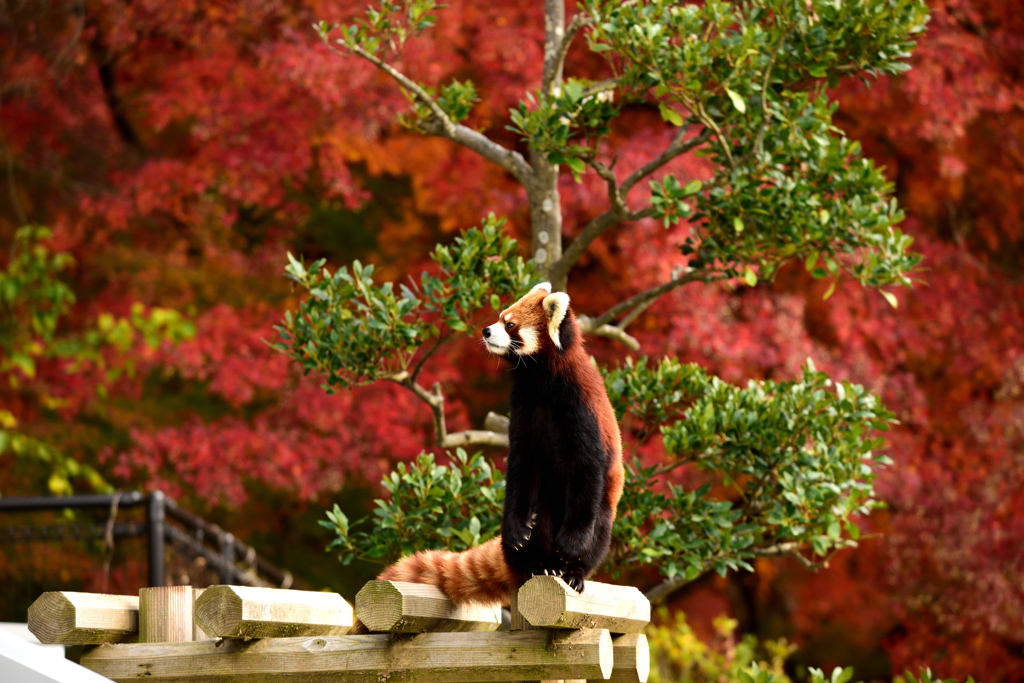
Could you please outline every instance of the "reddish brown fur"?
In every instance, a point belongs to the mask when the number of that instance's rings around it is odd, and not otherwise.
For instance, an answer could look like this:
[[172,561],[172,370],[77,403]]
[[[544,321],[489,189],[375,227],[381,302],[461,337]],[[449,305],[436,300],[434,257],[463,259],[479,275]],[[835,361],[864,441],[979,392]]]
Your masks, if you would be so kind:
[[[535,291],[525,296],[501,313],[499,320],[505,322],[510,315],[518,330],[527,326],[535,328],[539,333],[541,349],[538,353],[546,353],[556,371],[573,377],[582,388],[589,402],[595,409],[605,445],[613,455],[613,462],[608,472],[606,482],[606,501],[612,510],[613,520],[624,486],[624,469],[621,457],[621,433],[600,374],[590,361],[581,336],[579,342],[564,353],[559,353],[547,331],[548,320],[541,304],[548,293],[543,291]],[[573,326],[578,326],[571,308],[566,315],[571,317]]]
[[[382,572],[377,579],[433,584],[437,586],[457,604],[474,603],[493,605],[509,605],[511,592],[522,584],[525,578],[516,574],[505,560],[501,538],[497,537],[475,548],[459,553],[444,551],[424,551],[402,559]],[[548,318],[541,304],[548,293],[538,290],[525,296],[501,313],[499,320],[504,323],[511,317],[517,334],[528,327],[536,331],[540,348],[534,353],[545,353],[551,360],[552,371],[571,377],[577,382],[596,414],[604,444],[614,458],[606,478],[605,500],[614,515],[623,490],[624,473],[621,455],[621,436],[614,412],[608,399],[603,380],[586,353],[573,311],[565,312],[576,331],[577,341],[564,351],[558,350],[548,332]]]
[[430,584],[437,585],[455,604],[477,603],[491,605],[509,605],[511,591],[522,583],[521,578],[514,575],[504,559],[500,536],[472,549],[459,553],[447,551],[424,551],[402,559],[387,568],[379,575],[378,579]]

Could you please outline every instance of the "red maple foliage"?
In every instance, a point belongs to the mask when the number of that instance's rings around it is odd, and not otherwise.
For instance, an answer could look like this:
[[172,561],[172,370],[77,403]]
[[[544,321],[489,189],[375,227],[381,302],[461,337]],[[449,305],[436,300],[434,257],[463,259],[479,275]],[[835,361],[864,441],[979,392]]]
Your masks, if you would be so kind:
[[[9,4],[0,17],[0,141],[7,166],[0,206],[0,243],[8,244],[17,226],[29,220],[54,227],[53,248],[72,251],[79,264],[72,277],[80,299],[65,328],[84,329],[104,310],[123,316],[135,302],[186,310],[197,323],[196,339],[154,350],[140,344],[129,352],[137,371],[97,397],[95,376],[50,361],[32,382],[67,401],[58,411],[34,404],[29,389],[3,395],[24,428],[90,461],[121,487],[158,487],[215,511],[239,508],[275,515],[248,496],[253,483],[319,506],[354,485],[371,485],[398,460],[410,458],[427,445],[431,415],[408,391],[384,384],[330,396],[264,344],[284,308],[295,303],[281,273],[285,250],[342,263],[358,257],[379,263],[387,280],[419,272],[427,249],[490,211],[509,216],[511,231],[528,235],[526,199],[499,169],[448,143],[403,132],[394,121],[406,104],[390,82],[366,63],[327,52],[308,27],[315,19],[345,20],[365,4],[341,1],[53,1]],[[792,267],[756,289],[684,288],[659,301],[631,328],[648,352],[698,361],[728,381],[791,377],[808,355],[829,374],[871,386],[902,422],[888,437],[894,465],[878,483],[889,509],[870,520],[881,535],[838,557],[831,569],[811,576],[783,563],[760,563],[756,590],[746,592],[747,628],[777,635],[772,615],[782,614],[786,634],[813,647],[831,633],[865,652],[884,650],[894,671],[928,664],[941,675],[974,675],[990,681],[1023,679],[1024,436],[1024,16],[1013,3],[995,0],[934,0],[931,25],[904,78],[839,84],[839,122],[890,174],[925,262],[924,285],[900,294],[899,310],[854,285],[842,286],[825,302],[825,284]],[[451,1],[436,29],[408,45],[399,62],[406,73],[430,83],[472,77],[482,96],[470,122],[513,146],[517,141],[502,129],[507,109],[540,80],[541,3]],[[569,283],[576,308],[593,313],[663,280],[682,259],[675,248],[685,232],[645,220],[596,241]],[[467,428],[504,401],[501,374],[467,342],[436,359],[430,379],[445,383],[451,427]],[[664,145],[667,134],[656,112],[637,107],[621,119],[610,141],[622,169],[636,167]],[[576,185],[568,174],[562,182],[565,229],[570,235],[605,207],[604,184],[592,174]],[[673,163],[680,178],[707,176],[701,159],[683,157]],[[581,50],[570,53],[569,68],[595,76],[598,65]],[[592,345],[602,361],[622,359],[622,349],[602,340]],[[822,647],[813,662],[838,656]],[[719,583],[699,590],[736,593]]]

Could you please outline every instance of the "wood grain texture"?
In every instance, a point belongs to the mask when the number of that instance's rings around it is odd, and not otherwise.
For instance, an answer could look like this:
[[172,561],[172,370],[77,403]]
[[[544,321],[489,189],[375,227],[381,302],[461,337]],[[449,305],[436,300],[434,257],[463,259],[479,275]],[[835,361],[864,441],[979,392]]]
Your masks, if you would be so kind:
[[82,665],[115,681],[142,679],[172,683],[455,683],[525,680],[586,678],[602,680],[611,675],[613,664],[613,644],[608,630],[587,629],[576,631],[543,630],[515,632],[440,633],[331,636],[246,640],[230,639],[189,643],[103,645],[82,657]]
[[75,645],[125,642],[134,639],[138,631],[139,597],[73,592],[48,592],[42,594],[28,609],[28,628],[42,643]]
[[495,631],[501,624],[501,611],[499,606],[488,607],[477,605],[456,606],[440,589],[432,585],[394,581],[369,581],[355,597],[355,615],[371,632],[388,632],[417,633],[429,631],[436,632],[462,632]]
[[189,642],[193,641],[193,588],[189,586],[169,586],[165,587],[141,588],[139,594],[139,643]]
[[549,576],[539,576],[530,579],[520,589],[517,596],[518,611],[527,622],[535,627],[576,629],[581,628],[605,628],[614,633],[638,633],[650,622],[650,603],[636,587],[613,585],[587,581],[584,594],[579,594],[567,585],[561,578]]
[[648,641],[644,634],[634,633],[613,637],[614,663],[612,674],[609,680],[613,683],[647,683],[650,669],[650,659]]
[[209,636],[240,638],[255,638],[342,635],[347,634],[354,623],[353,607],[337,593],[220,585],[207,588],[195,601],[195,618],[200,628]]

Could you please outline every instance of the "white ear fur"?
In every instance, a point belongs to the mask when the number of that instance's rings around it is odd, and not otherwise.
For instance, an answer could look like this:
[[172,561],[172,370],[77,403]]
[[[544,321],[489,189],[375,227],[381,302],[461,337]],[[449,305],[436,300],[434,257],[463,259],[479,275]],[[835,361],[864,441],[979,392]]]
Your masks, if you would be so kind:
[[551,293],[551,284],[548,282],[543,282],[536,285],[531,289],[530,294],[531,294],[539,290]]
[[543,307],[549,318],[548,327],[548,332],[556,347],[562,349],[559,336],[559,328],[564,319],[568,309],[570,301],[568,294],[561,292],[556,292],[545,297],[542,303]]

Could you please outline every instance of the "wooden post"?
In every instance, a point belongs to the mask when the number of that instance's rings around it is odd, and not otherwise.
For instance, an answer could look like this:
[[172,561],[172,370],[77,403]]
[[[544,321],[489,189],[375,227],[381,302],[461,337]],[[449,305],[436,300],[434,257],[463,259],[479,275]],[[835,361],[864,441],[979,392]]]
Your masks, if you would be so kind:
[[612,675],[609,680],[613,683],[647,683],[650,667],[650,659],[648,643],[645,634],[634,633],[613,637],[614,662]]
[[586,629],[577,631],[544,630],[512,632],[480,632],[328,636],[252,640],[230,639],[189,643],[103,645],[84,655],[81,664],[116,681],[137,681],[142,675],[151,683],[276,683],[307,680],[319,683],[386,683],[392,680],[404,683],[454,683],[552,679],[607,679],[613,671],[613,644],[608,630]]
[[[513,590],[511,594],[510,608],[511,618],[511,631],[522,631],[539,630],[540,628],[532,625],[525,619],[519,610],[518,604],[519,600],[518,591]],[[586,679],[543,679],[539,681],[522,681],[518,683],[586,683]]]
[[196,601],[195,616],[200,628],[209,636],[240,638],[254,638],[335,635],[347,634],[354,623],[353,607],[336,593],[222,585],[207,588]]
[[498,606],[487,607],[470,605],[457,606],[439,589],[433,585],[392,581],[369,581],[355,596],[355,616],[372,632],[399,632],[403,633],[496,631],[501,623],[501,612]]
[[139,629],[139,598],[134,596],[109,595],[74,592],[46,592],[34,601],[28,611],[28,628],[43,644],[96,644],[108,642],[123,642],[134,638]]
[[650,622],[650,603],[636,587],[611,585],[588,581],[582,594],[577,593],[559,577],[539,576],[528,580],[519,590],[517,604],[523,619],[532,626],[551,628],[607,628],[613,633],[638,633]]
[[168,587],[146,588],[140,589],[139,602],[139,643],[189,642],[193,641],[193,588],[189,586],[172,586]]

